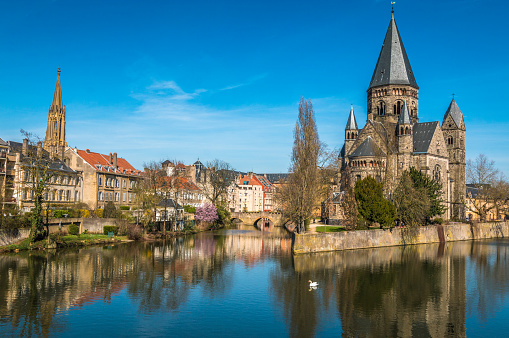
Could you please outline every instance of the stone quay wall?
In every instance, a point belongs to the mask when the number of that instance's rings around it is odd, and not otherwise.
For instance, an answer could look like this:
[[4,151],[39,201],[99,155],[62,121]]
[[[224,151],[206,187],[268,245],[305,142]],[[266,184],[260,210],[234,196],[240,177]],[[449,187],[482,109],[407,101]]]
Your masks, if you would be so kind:
[[499,222],[481,223],[472,225],[460,223],[447,225],[441,225],[411,228],[403,228],[383,229],[356,231],[348,231],[336,233],[318,233],[292,234],[292,252],[295,254],[332,251],[396,246],[405,245],[439,243],[458,241],[497,238],[509,237],[509,222],[505,222]]
[[[68,232],[68,226],[72,223],[78,226],[82,234],[86,229],[88,233],[103,233],[103,227],[106,225],[116,225],[116,219],[112,218],[61,218],[57,219],[53,219],[49,220],[49,230],[51,234],[62,230]],[[21,229],[4,230],[0,230],[0,246],[10,245],[28,238],[30,233],[30,228],[19,228]]]

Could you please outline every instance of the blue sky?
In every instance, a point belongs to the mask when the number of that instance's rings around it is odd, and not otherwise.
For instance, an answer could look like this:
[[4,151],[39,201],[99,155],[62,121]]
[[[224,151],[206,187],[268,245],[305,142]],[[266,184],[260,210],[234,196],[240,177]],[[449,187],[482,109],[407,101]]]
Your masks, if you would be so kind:
[[[190,164],[198,158],[204,163],[215,158],[223,159],[239,170],[261,172],[284,172],[288,170],[299,98],[303,96],[313,102],[320,138],[332,148],[341,148],[350,105],[354,106],[358,123],[362,126],[366,119],[366,93],[390,19],[390,1],[92,1],[26,1],[2,2],[0,14],[0,112],[2,119],[0,139],[20,141],[22,128],[44,137],[48,110],[52,100],[58,66],[62,69],[61,77],[63,101],[66,106],[67,140],[70,146],[105,153],[116,152],[141,170],[144,161],[174,159]],[[395,3],[395,17],[420,90],[420,121],[441,121],[454,93],[467,125],[467,159],[482,153],[495,160],[498,167],[509,176],[509,111],[507,107],[509,67],[508,22],[509,4],[505,1],[448,0],[436,1],[400,0]]]

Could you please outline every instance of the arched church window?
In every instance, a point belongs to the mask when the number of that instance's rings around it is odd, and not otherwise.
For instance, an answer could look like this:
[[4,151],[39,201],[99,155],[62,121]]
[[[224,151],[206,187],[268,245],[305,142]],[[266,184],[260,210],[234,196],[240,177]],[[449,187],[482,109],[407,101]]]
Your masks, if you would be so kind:
[[407,126],[405,129],[405,134],[409,134],[409,129]]
[[441,178],[441,169],[440,165],[436,164],[433,171],[433,179],[438,182],[440,182]]

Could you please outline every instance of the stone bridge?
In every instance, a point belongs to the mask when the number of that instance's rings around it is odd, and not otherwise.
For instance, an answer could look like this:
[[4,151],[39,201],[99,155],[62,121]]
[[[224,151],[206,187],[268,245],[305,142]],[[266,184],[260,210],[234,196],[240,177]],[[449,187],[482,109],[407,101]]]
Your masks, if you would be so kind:
[[278,213],[264,212],[232,212],[231,215],[233,221],[238,220],[246,224],[261,227],[262,224],[265,223],[265,226],[277,226],[279,227],[284,226],[287,220],[283,218],[282,214]]

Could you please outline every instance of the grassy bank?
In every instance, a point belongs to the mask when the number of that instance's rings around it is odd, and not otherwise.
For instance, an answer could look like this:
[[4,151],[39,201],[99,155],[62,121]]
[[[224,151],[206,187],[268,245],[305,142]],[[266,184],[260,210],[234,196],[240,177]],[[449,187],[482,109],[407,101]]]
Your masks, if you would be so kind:
[[28,250],[44,250],[50,248],[57,248],[80,247],[90,245],[116,243],[126,241],[128,239],[124,236],[116,236],[115,238],[111,238],[106,235],[100,234],[63,235],[50,235],[51,240],[49,241],[46,239],[31,244],[28,238],[18,243],[0,247],[0,252],[14,252]]
[[316,232],[339,232],[346,231],[344,227],[340,226],[317,226],[316,228]]

